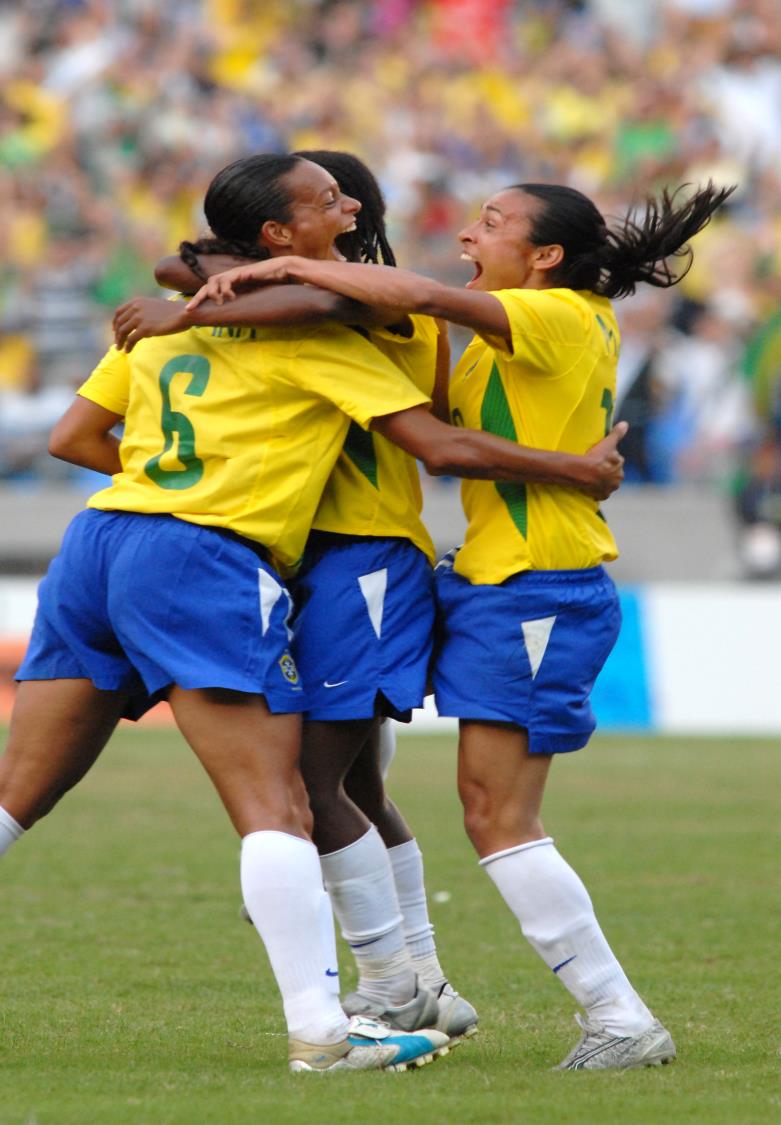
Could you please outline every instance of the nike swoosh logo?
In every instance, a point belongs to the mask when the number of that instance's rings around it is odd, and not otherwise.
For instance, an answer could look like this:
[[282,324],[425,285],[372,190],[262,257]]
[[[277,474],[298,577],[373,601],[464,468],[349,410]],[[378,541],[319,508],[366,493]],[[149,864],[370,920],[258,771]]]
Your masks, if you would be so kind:
[[473,372],[479,362],[479,359],[470,365],[470,366],[463,374],[461,377],[465,379]]
[[326,688],[334,688],[346,684],[349,680],[345,680],[332,683],[324,680],[323,685]]
[[339,977],[339,971],[337,970],[335,971],[327,969],[324,974],[329,977]]

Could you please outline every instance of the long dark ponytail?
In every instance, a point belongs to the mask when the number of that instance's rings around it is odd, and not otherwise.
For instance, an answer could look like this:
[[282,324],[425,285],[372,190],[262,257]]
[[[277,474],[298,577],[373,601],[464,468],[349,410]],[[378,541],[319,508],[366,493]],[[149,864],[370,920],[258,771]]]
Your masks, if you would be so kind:
[[221,170],[210,183],[204,202],[204,212],[213,236],[193,242],[181,242],[179,249],[180,257],[196,275],[207,280],[198,262],[198,255],[221,254],[257,260],[268,258],[268,251],[257,242],[263,223],[269,220],[288,222],[292,216],[291,207],[292,197],[282,180],[303,158],[295,155],[258,154],[239,159]]
[[565,186],[533,183],[513,185],[515,189],[542,200],[543,205],[532,218],[531,242],[536,245],[560,244],[564,251],[564,260],[550,275],[553,284],[575,289],[587,289],[613,299],[631,295],[641,281],[659,288],[668,288],[681,280],[691,267],[693,254],[687,242],[707,225],[714,213],[734,191],[736,186],[717,188],[711,183],[689,195],[685,186],[671,193],[666,188],[659,198],[649,197],[642,206],[633,209],[615,226],[609,227],[593,202],[577,190]]
[[395,266],[397,261],[388,241],[385,223],[386,204],[378,181],[364,162],[351,153],[331,150],[299,150],[296,155],[319,165],[333,176],[343,193],[356,199],[361,203],[361,209],[356,218],[356,232],[342,235],[337,239],[337,245],[349,260],[378,263]]

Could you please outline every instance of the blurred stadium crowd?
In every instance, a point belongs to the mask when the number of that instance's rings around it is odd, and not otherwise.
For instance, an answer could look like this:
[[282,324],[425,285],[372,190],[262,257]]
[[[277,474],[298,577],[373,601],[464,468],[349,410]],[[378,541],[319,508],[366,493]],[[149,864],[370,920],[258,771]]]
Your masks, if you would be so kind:
[[246,152],[314,147],[344,148],[362,156],[377,173],[387,197],[392,241],[401,263],[459,284],[466,279],[454,236],[488,193],[510,183],[543,179],[569,183],[593,196],[608,217],[661,186],[707,180],[740,185],[726,214],[698,238],[696,264],[678,291],[647,290],[620,307],[624,344],[620,375],[620,412],[633,426],[626,448],[630,479],[655,483],[696,480],[734,489],[746,520],[764,519],[781,497],[781,9],[778,0],[181,0],[173,4],[144,0],[0,0],[0,223],[4,234],[0,283],[0,478],[11,481],[68,473],[45,455],[45,433],[106,346],[111,312],[126,296],[155,292],[151,264],[203,229],[199,201],[215,170]]

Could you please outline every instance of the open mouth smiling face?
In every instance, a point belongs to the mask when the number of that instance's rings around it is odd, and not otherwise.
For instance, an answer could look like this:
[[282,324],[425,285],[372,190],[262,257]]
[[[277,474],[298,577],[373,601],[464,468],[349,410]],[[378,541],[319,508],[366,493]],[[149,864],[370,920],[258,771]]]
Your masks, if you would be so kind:
[[475,271],[473,276],[470,280],[466,282],[466,288],[474,288],[476,283],[482,275],[483,271],[481,263],[470,253],[465,250],[460,254],[460,260],[472,263]]
[[356,217],[361,205],[357,200],[342,194],[336,181],[325,169],[309,161],[302,160],[287,177],[287,186],[291,193],[291,219],[283,225],[290,237],[288,252],[315,259],[327,259],[342,258],[335,241],[342,235],[356,231]]
[[538,205],[537,200],[516,188],[508,188],[494,195],[482,206],[479,219],[461,231],[458,237],[462,245],[461,260],[472,264],[475,272],[465,287],[487,291],[510,288],[524,288],[528,283],[539,248],[530,241],[534,214]]

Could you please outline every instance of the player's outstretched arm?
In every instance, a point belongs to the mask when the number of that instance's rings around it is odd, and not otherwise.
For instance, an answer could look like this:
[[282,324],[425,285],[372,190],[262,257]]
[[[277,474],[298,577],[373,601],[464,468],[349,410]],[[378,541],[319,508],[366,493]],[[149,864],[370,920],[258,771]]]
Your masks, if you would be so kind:
[[187,305],[193,310],[204,300],[224,301],[233,299],[237,288],[252,282],[266,284],[294,281],[331,290],[371,306],[380,306],[398,313],[422,313],[460,324],[484,335],[511,342],[511,330],[504,307],[491,293],[446,286],[429,278],[404,269],[376,265],[366,268],[363,264],[309,259],[293,256],[281,256],[259,262],[252,262],[211,277]]
[[[159,285],[187,295],[195,294],[207,280],[235,269],[254,264],[256,260],[221,254],[196,254],[197,272],[179,256],[169,256],[159,261],[155,269],[155,278]],[[321,304],[311,297],[312,288],[304,290],[291,288],[287,292],[289,305],[278,295],[272,310],[267,310],[263,319],[250,321],[246,326],[274,325],[283,326],[294,326],[304,323],[317,323],[324,319]],[[368,327],[391,327],[402,335],[412,335],[411,323],[396,311],[376,305],[372,307],[356,302],[336,304],[332,319]],[[259,289],[259,282],[251,280],[236,287],[246,293]],[[223,322],[212,315],[208,323],[215,326],[244,324],[234,320]],[[308,321],[302,319],[311,306],[312,318]],[[215,303],[218,308],[222,301]]]
[[554,484],[578,489],[598,500],[604,500],[618,488],[623,478],[623,457],[617,452],[617,445],[628,429],[627,422],[618,423],[607,437],[583,455],[525,447],[485,432],[447,425],[434,418],[424,406],[409,409],[374,419],[372,428],[420,460],[431,475],[454,475],[468,478]]
[[110,475],[120,472],[122,467],[119,455],[119,440],[111,431],[121,421],[123,416],[112,412],[86,398],[78,396],[51,431],[48,448],[51,455],[64,461]]

